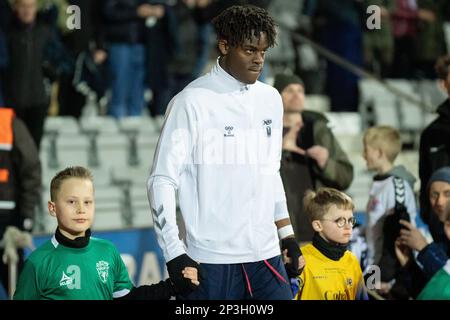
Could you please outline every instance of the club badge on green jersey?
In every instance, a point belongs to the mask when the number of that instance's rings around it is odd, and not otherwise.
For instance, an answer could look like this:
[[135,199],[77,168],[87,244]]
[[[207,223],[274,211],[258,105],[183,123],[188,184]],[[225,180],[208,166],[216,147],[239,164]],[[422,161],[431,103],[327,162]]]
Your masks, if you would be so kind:
[[109,268],[109,263],[105,261],[101,260],[103,261],[98,261],[96,264],[96,268],[101,281],[104,283],[106,283],[108,278]]

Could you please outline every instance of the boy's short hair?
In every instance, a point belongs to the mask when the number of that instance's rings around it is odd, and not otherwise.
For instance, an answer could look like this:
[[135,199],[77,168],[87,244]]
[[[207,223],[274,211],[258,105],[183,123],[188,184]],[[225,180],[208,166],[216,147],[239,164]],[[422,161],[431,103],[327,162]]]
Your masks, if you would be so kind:
[[50,185],[50,191],[51,201],[54,201],[63,181],[72,178],[76,178],[87,179],[93,182],[93,176],[91,172],[86,168],[79,166],[72,167],[68,167],[61,171],[56,174],[52,179]]
[[354,204],[351,198],[345,193],[340,191],[333,188],[319,188],[316,192],[312,191],[308,191],[305,195],[303,200],[304,208],[305,213],[310,217],[310,221],[319,220],[323,218],[327,214],[329,210],[333,205],[340,209],[346,210],[350,210],[354,211]]
[[400,152],[402,148],[402,145],[399,131],[393,127],[387,126],[375,126],[367,129],[364,135],[364,143],[372,147],[380,149],[385,153],[389,161],[393,163]]
[[261,32],[267,33],[266,34],[269,47],[273,47],[276,43],[276,25],[273,19],[265,9],[251,5],[236,5],[228,8],[223,11],[216,17],[212,20],[212,24],[216,32],[218,40],[224,39],[232,46],[237,47],[242,45],[247,40],[251,40],[253,35],[259,40]]
[[435,70],[437,75],[439,79],[444,80],[446,80],[448,76],[450,64],[450,54],[448,55],[446,55],[439,58],[438,59],[435,66]]

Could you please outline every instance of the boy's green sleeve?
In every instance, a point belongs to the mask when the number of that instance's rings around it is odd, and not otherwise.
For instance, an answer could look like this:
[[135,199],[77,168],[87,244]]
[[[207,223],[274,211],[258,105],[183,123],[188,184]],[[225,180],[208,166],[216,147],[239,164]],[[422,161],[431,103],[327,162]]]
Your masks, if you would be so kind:
[[39,300],[41,297],[37,281],[37,274],[36,269],[34,265],[31,261],[27,260],[24,265],[24,267],[20,274],[14,295],[12,300]]
[[129,277],[128,271],[120,255],[116,249],[115,251],[115,277],[113,293],[113,298],[119,298],[124,296],[129,293],[129,291],[134,287]]

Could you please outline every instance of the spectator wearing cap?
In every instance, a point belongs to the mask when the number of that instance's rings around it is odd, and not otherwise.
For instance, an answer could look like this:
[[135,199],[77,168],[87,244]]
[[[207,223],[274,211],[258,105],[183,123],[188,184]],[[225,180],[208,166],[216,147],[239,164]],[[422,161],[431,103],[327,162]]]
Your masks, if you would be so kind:
[[316,190],[320,187],[330,187],[340,190],[345,190],[351,184],[353,177],[353,167],[348,158],[328,126],[328,120],[322,113],[305,110],[305,89],[303,81],[297,75],[277,74],[275,78],[274,85],[281,95],[284,109],[283,126],[283,148],[281,170],[289,211],[298,241],[311,241],[314,233],[308,218],[303,211],[303,196],[307,190]]
[[423,271],[427,278],[431,278],[436,272],[444,266],[450,255],[450,240],[444,235],[444,224],[446,217],[446,208],[450,202],[450,165],[437,170],[432,175],[427,185],[430,204],[432,212],[431,214],[436,216],[439,224],[434,230],[440,230],[434,234],[434,242],[428,244],[424,236],[414,227],[405,221],[401,220],[401,224],[405,227],[400,234],[400,244],[405,245],[411,249],[418,252],[417,260],[423,267]]

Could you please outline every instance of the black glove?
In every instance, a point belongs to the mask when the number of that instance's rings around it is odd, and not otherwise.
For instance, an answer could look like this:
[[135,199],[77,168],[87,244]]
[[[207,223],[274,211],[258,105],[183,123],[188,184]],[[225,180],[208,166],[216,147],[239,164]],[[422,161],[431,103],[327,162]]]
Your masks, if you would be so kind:
[[298,258],[303,255],[295,239],[296,238],[288,237],[281,240],[281,247],[283,252],[286,248],[287,250],[287,255],[292,261],[291,263],[287,263],[285,264],[285,268],[287,272],[289,278],[295,278],[299,276],[303,270],[299,270]]
[[186,254],[182,254],[166,263],[170,279],[173,285],[176,294],[187,294],[191,292],[198,287],[192,283],[190,279],[183,277],[182,270],[186,267],[195,267],[198,271],[198,277],[200,280],[200,273],[199,264],[193,260]]

